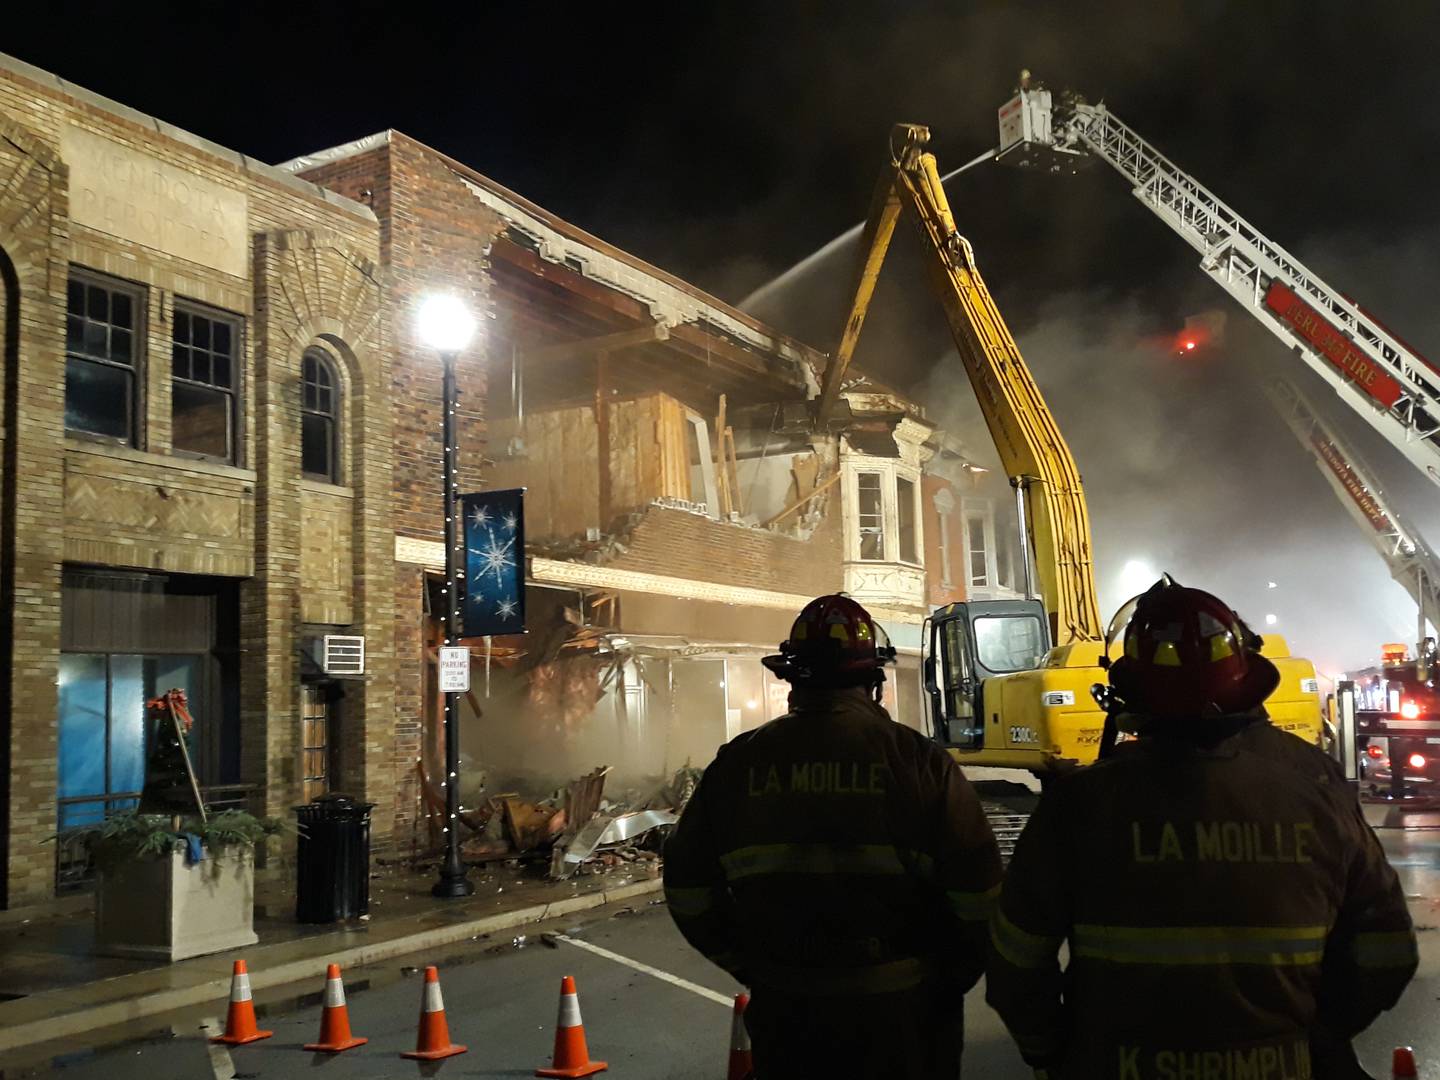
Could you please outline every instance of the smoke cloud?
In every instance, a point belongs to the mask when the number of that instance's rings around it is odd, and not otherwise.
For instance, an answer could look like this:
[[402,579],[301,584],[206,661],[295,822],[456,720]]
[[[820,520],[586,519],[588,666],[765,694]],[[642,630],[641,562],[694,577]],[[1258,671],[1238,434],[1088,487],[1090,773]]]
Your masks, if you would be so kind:
[[[1162,571],[1224,597],[1261,633],[1281,633],[1296,653],[1310,657],[1326,675],[1374,662],[1380,641],[1414,638],[1414,606],[1333,494],[1305,451],[1272,409],[1260,386],[1262,378],[1284,373],[1325,405],[1335,398],[1265,333],[1232,332],[1197,354],[1178,354],[1174,335],[1159,335],[1136,299],[1097,302],[1096,297],[1073,293],[1050,298],[1030,325],[1016,329],[1018,341],[1081,467],[1090,508],[1098,589],[1106,616]],[[944,355],[917,392],[941,425],[961,435],[983,464],[999,465],[957,356]],[[1247,319],[1237,308],[1227,324]]]

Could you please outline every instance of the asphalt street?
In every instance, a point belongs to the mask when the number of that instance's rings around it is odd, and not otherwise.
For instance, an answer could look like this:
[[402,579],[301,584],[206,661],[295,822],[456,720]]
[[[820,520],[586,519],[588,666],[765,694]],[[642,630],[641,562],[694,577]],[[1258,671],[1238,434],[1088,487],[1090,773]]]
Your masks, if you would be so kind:
[[[616,913],[602,909],[588,923],[544,927],[560,935],[550,948],[533,932],[517,947],[512,939],[479,941],[446,957],[414,957],[413,965],[438,962],[452,1040],[469,1046],[467,1053],[433,1065],[400,1059],[401,1050],[413,1049],[422,978],[416,968],[393,961],[345,972],[352,1026],[370,1044],[335,1056],[311,1054],[300,1049],[318,1033],[320,986],[258,995],[262,1027],[274,1029],[274,1038],[224,1051],[208,1045],[202,1023],[222,1017],[225,1003],[217,1001],[209,1017],[196,1013],[172,1018],[168,1029],[147,1020],[145,1032],[109,1046],[110,1034],[78,1040],[73,1048],[32,1063],[0,1063],[0,1080],[43,1074],[83,1080],[139,1080],[316,1077],[326,1078],[421,1077],[489,1078],[530,1076],[549,1061],[561,977],[575,976],[592,1057],[609,1062],[609,1074],[639,1080],[718,1080],[725,1075],[733,981],[694,953],[677,934],[663,905],[653,904]],[[1383,1017],[1359,1042],[1362,1061],[1374,1076],[1388,1077],[1390,1050],[1401,1043],[1416,1046],[1423,1078],[1440,1079],[1440,979],[1431,955],[1400,1007]],[[998,1079],[1030,1077],[997,1019],[974,991],[967,1000],[966,1075]],[[1410,888],[1433,886],[1440,868],[1440,833],[1390,833],[1386,845]]]

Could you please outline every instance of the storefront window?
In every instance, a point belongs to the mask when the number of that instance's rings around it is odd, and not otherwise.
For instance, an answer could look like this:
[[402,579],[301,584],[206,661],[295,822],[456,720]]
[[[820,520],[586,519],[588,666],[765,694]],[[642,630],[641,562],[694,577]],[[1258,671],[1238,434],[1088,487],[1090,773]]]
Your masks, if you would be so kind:
[[193,700],[200,692],[200,656],[153,656],[94,653],[64,653],[60,657],[58,767],[59,828],[101,821],[110,811],[132,808],[143,785],[147,736],[145,729],[145,701],[174,688],[183,689]]

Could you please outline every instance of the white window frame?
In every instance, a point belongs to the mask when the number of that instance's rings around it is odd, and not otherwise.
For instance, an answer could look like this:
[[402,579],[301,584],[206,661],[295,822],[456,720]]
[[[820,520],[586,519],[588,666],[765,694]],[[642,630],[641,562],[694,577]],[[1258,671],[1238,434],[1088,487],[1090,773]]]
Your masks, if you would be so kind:
[[[888,556],[897,549],[891,538],[894,498],[884,470],[856,467],[852,477],[855,510],[853,526],[851,530],[855,561],[882,563],[895,561]],[[862,476],[875,476],[878,480],[878,491],[880,498],[880,517],[881,521],[880,538],[881,555],[877,558],[864,556],[860,519],[861,519],[860,482]]]
[[[893,485],[895,509],[896,561],[906,566],[923,567],[924,559],[921,490],[919,476],[910,474],[909,470],[895,469],[893,477]],[[910,484],[911,519],[914,536],[914,546],[913,559],[905,559],[900,540],[900,484],[902,480]]]
[[942,588],[948,590],[953,588],[953,581],[951,551],[951,520],[956,508],[956,501],[953,494],[949,488],[941,488],[934,495],[932,501],[938,520],[938,543],[940,562],[940,584]]
[[[925,540],[921,474],[919,470],[894,460],[854,456],[845,458],[843,466],[847,521],[846,551],[848,561],[879,565],[886,564],[922,569],[925,564]],[[861,474],[879,474],[883,528],[883,557],[878,559],[862,557],[859,528],[859,478]],[[900,554],[898,504],[900,478],[912,483],[912,491],[915,537],[915,561],[901,560]]]
[[[964,499],[961,508],[965,563],[965,579],[967,594],[974,590],[990,591],[997,588],[996,546],[993,503],[987,499]],[[975,579],[973,551],[971,542],[972,524],[978,520],[981,524],[984,545],[983,558],[985,568],[984,581],[978,584]]]

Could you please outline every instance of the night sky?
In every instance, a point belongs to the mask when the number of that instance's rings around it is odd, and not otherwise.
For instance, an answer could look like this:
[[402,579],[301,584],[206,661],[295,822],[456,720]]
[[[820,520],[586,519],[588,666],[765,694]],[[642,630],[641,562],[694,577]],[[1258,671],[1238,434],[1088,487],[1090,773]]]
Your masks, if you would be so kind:
[[[468,5],[262,4],[121,5],[49,4],[45,17],[6,26],[0,50],[264,161],[279,161],[392,126],[434,146],[598,235],[734,302],[863,216],[893,120],[928,122],[943,171],[995,145],[995,115],[1024,65],[1053,88],[1072,87],[1106,104],[1171,158],[1427,353],[1439,357],[1440,119],[1433,73],[1440,21],[1433,4],[1265,3],[908,4],[729,3]],[[1125,561],[1143,556],[1249,604],[1278,606],[1288,634],[1330,669],[1361,662],[1381,637],[1413,633],[1413,609],[1255,390],[1253,374],[1285,366],[1285,352],[1195,271],[1193,252],[1137,203],[1104,165],[1066,181],[982,166],[949,187],[958,220],[1072,442],[1091,493],[1103,591]],[[899,382],[927,387],[936,411],[956,426],[974,415],[910,244],[898,253],[861,360]],[[759,314],[825,349],[838,331],[847,260],[835,258]],[[1414,517],[1440,540],[1440,494],[1360,424],[1341,418]],[[1228,313],[1227,333],[1207,355],[1180,364],[1165,346],[1186,317],[1215,307]],[[1253,591],[1268,578],[1282,581],[1280,598]],[[1138,432],[1116,422],[1139,416]]]

